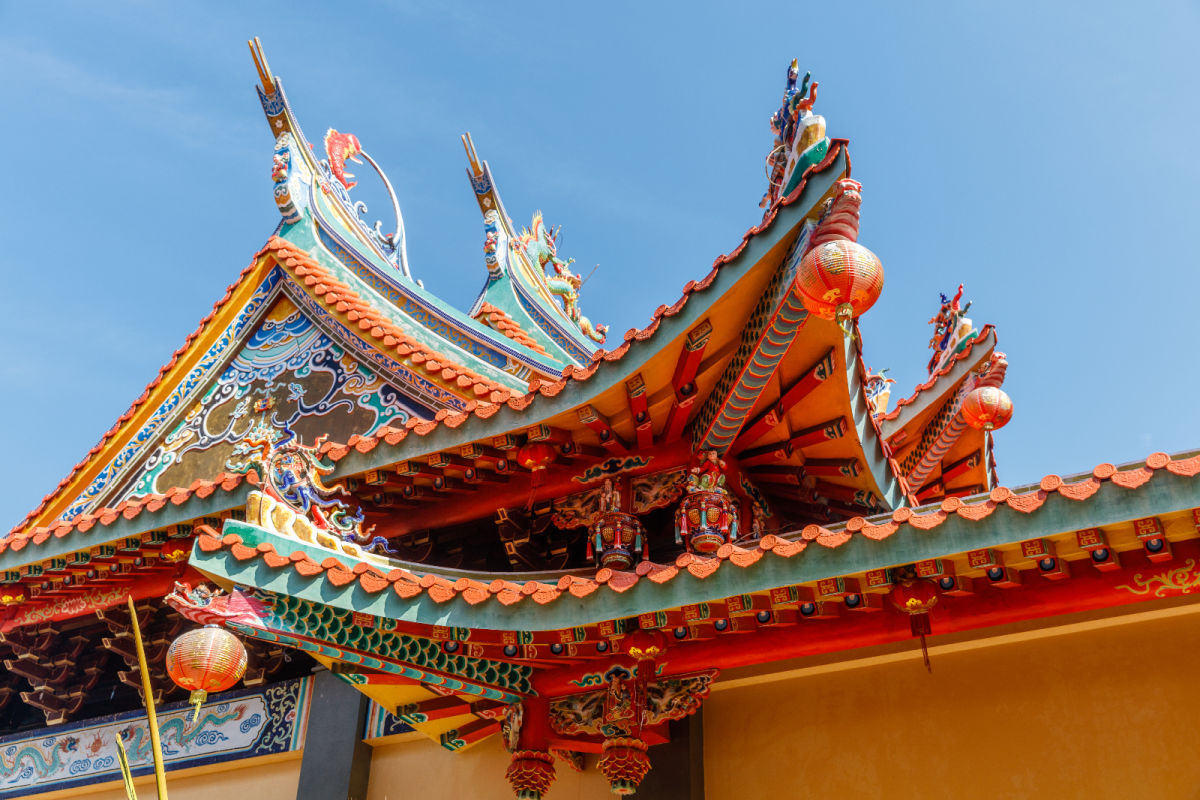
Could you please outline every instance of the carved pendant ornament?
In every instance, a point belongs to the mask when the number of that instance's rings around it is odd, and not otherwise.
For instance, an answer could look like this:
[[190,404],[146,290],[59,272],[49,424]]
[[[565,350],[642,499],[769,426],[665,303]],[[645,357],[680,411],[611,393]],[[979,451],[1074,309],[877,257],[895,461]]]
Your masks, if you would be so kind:
[[714,450],[697,452],[695,465],[690,469],[682,500],[676,514],[676,540],[693,553],[708,554],[715,552],[721,545],[735,540],[738,534],[736,502],[726,488],[724,471],[725,463]]
[[645,560],[648,556],[648,540],[641,524],[636,516],[622,511],[620,492],[611,478],[606,478],[600,496],[600,513],[589,534],[587,557],[594,558],[598,567],[625,571],[634,565],[635,560]]

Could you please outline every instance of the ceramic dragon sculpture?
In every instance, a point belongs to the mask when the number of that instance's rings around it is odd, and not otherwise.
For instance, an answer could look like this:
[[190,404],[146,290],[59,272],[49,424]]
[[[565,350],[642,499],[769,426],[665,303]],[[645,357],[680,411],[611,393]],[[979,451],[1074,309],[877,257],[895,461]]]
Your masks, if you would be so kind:
[[316,527],[336,535],[342,540],[379,554],[394,554],[383,537],[372,536],[373,527],[362,531],[363,513],[361,508],[354,510],[339,497],[348,494],[343,486],[326,486],[320,478],[333,470],[333,465],[322,460],[318,452],[327,437],[321,436],[310,446],[303,445],[286,425],[279,431],[260,420],[235,447],[234,458],[227,461],[226,468],[242,475],[253,469],[258,473],[265,494],[300,515],[310,518]]
[[[523,230],[513,245],[517,249],[521,250],[539,270],[550,293],[562,299],[564,314],[591,340],[601,343],[605,341],[608,329],[607,325],[595,325],[581,312],[578,297],[583,280],[569,269],[574,259],[561,259],[556,252],[558,232],[545,226],[540,212],[534,216],[531,228]],[[546,274],[547,265],[553,270],[550,274]]]

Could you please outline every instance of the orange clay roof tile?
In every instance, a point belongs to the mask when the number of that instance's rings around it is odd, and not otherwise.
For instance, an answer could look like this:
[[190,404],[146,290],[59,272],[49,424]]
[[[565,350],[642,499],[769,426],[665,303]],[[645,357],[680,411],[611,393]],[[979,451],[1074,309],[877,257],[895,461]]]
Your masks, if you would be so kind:
[[519,323],[497,307],[486,302],[481,305],[477,320],[501,333],[505,336],[541,354],[546,354],[544,347],[534,339],[521,327]]
[[345,313],[348,320],[355,323],[384,349],[389,349],[421,366],[428,374],[448,380],[459,378],[458,385],[472,390],[476,393],[511,394],[507,388],[453,361],[445,354],[431,350],[402,331],[367,300],[360,296],[351,288],[337,279],[305,252],[284,239],[272,237],[265,248],[280,262],[311,287],[326,305],[341,313]]
[[[151,502],[146,498],[120,503],[112,508],[100,509],[80,516],[69,522],[56,521],[53,525],[11,532],[0,539],[0,554],[7,549],[18,551],[28,544],[40,545],[52,535],[57,539],[73,532],[85,533],[97,526],[106,527],[121,519],[131,520],[144,513],[153,513],[164,506],[160,496]],[[172,502],[178,505],[194,496],[205,497],[217,490],[231,491],[243,482],[257,483],[256,479],[249,476],[222,474],[214,481],[196,480],[189,488],[173,490]]]

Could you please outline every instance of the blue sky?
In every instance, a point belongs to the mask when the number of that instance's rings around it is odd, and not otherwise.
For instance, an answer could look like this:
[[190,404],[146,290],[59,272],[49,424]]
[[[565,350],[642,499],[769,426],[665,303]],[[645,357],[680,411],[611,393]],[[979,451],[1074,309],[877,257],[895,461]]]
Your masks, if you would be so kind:
[[[1193,80],[1200,71],[1200,6],[1090,3],[622,4],[274,3],[0,2],[0,93],[7,186],[0,195],[2,311],[0,521],[17,521],[52,489],[138,395],[270,234],[278,220],[269,179],[271,140],[253,89],[256,77],[244,40],[258,34],[310,137],[330,127],[355,132],[396,184],[406,218],[410,262],[427,287],[460,306],[471,301],[483,281],[482,232],[458,137],[469,129],[518,223],[538,209],[566,229],[563,250],[586,270],[601,265],[581,296],[584,312],[616,333],[645,324],[656,305],[672,302],[759,219],[769,115],[778,105],[787,64],[793,56],[821,82],[818,106],[833,136],[850,138],[855,177],[865,184],[861,241],[881,256],[886,274],[885,294],[863,321],[866,361],[897,379],[899,396],[924,379],[929,328],[939,295],[964,281],[975,321],[997,324],[1016,415],[996,439],[1001,481],[1009,485],[1200,445],[1191,404],[1200,392],[1193,348],[1200,270],[1190,231],[1200,212]],[[384,207],[365,179],[361,189],[376,210]]]

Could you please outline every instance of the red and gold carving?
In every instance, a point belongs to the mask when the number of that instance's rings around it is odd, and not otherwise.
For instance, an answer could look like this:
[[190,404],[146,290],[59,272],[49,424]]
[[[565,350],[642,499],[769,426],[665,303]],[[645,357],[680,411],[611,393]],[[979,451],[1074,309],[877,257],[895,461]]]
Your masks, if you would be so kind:
[[697,452],[695,465],[690,469],[684,496],[676,513],[676,526],[677,538],[691,553],[709,554],[715,552],[721,545],[734,540],[737,533],[736,508],[725,486],[724,463],[716,451]]
[[506,778],[512,787],[518,800],[540,800],[549,789],[556,776],[553,756],[550,752],[535,750],[519,750],[512,753],[510,764],[506,772]]
[[609,782],[612,793],[619,795],[630,795],[634,793],[651,767],[647,752],[647,744],[641,739],[631,737],[607,738],[603,745],[602,755],[598,763],[599,769]]

